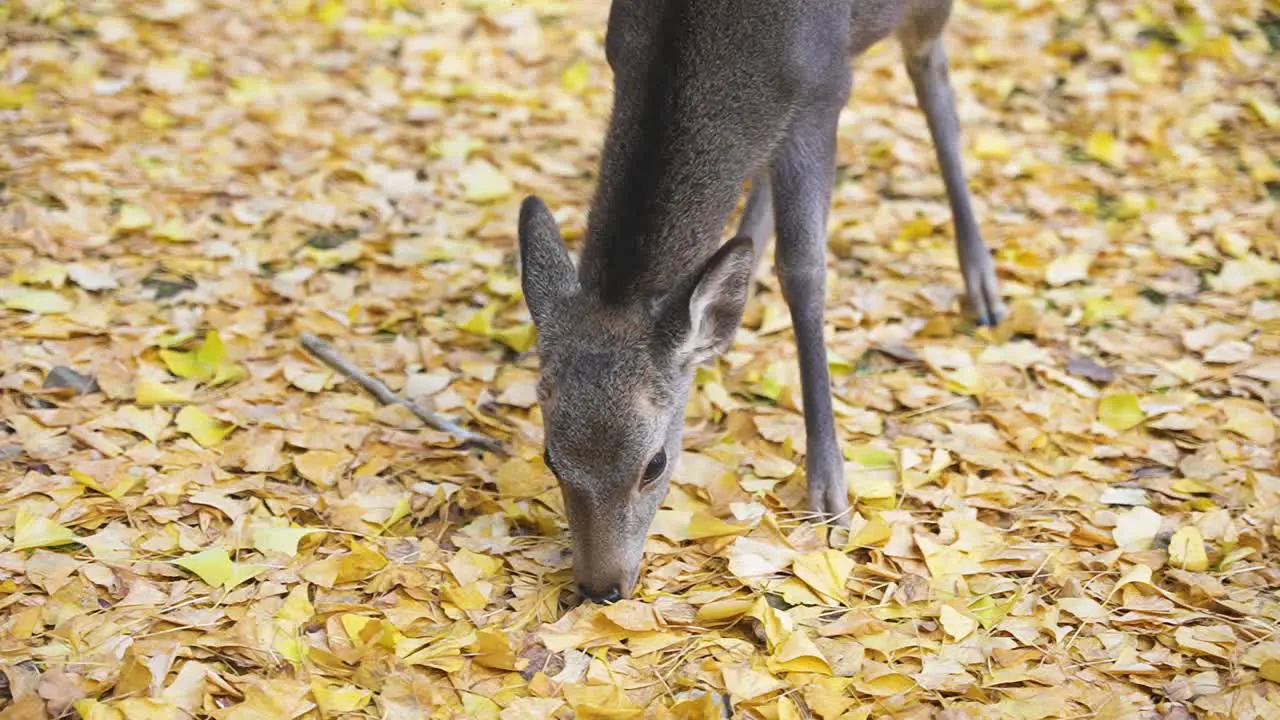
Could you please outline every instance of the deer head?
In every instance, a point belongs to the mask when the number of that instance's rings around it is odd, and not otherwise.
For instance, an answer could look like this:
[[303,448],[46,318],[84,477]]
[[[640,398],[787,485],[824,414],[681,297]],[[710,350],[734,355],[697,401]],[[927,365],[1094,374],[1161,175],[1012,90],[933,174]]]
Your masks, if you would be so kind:
[[654,516],[665,495],[680,451],[685,409],[694,368],[727,349],[741,319],[754,266],[751,240],[740,237],[728,242],[691,274],[689,283],[673,281],[669,290],[608,304],[581,282],[552,215],[540,200],[530,196],[522,205],[518,224],[523,293],[538,334],[540,373],[538,395],[544,421],[546,463],[556,476],[563,494],[572,538],[575,579],[583,598],[606,602],[629,596],[638,576],[645,539]]

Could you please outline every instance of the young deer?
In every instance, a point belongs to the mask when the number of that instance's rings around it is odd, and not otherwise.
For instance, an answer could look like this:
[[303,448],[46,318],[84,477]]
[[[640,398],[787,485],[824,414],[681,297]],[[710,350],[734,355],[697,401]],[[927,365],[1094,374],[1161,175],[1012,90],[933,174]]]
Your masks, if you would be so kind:
[[[822,517],[847,524],[847,488],[833,417],[824,330],[826,224],[835,167],[837,120],[851,90],[850,60],[895,32],[904,47],[907,69],[929,126],[951,206],[967,302],[982,324],[996,324],[1003,315],[993,264],[976,224],[961,163],[958,123],[940,34],[950,15],[951,0],[614,0],[608,22],[605,53],[615,76],[615,99],[579,267],[575,270],[552,215],[536,196],[525,199],[518,220],[523,292],[539,336],[540,370],[539,397],[545,424],[545,456],[564,493],[573,542],[576,580],[582,597],[606,603],[629,595],[638,575],[644,542],[680,452],[684,413],[694,367],[726,350],[741,319],[753,272],[772,231],[777,233],[776,267],[798,344],[807,445],[805,466],[810,509]],[[721,233],[748,178],[753,183],[737,236],[721,246]]]

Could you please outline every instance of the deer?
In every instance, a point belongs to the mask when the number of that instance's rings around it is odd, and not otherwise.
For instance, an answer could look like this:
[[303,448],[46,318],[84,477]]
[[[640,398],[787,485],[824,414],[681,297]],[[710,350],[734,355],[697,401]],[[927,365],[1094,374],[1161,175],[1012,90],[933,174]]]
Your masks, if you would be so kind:
[[[668,489],[682,447],[685,413],[695,368],[726,352],[737,332],[760,258],[776,233],[775,270],[792,322],[798,358],[806,445],[804,471],[809,512],[821,521],[848,526],[849,499],[834,417],[824,332],[827,224],[835,173],[838,119],[851,94],[854,60],[874,44],[894,34],[928,126],[949,201],[966,305],[980,325],[996,325],[1005,314],[990,252],[977,227],[961,156],[959,124],[942,36],[951,14],[952,0],[614,0],[608,12],[605,57],[613,75],[614,98],[577,265],[550,210],[536,194],[523,198],[518,217],[518,255],[522,291],[537,337],[539,407],[542,412],[544,459],[562,491],[571,539],[574,582],[582,599],[604,604],[630,597],[638,578],[649,528]],[[745,191],[747,196],[736,233],[725,243],[722,236]]]

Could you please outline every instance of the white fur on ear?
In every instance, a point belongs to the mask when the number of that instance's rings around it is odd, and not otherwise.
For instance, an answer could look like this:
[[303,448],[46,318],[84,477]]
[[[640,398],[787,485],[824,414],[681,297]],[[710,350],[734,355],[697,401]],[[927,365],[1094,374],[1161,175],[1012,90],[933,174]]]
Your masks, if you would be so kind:
[[754,251],[752,242],[747,237],[736,237],[720,248],[705,265],[701,276],[690,297],[688,330],[679,350],[689,365],[701,364],[724,352],[729,346],[738,327],[747,300],[751,274],[754,268]]

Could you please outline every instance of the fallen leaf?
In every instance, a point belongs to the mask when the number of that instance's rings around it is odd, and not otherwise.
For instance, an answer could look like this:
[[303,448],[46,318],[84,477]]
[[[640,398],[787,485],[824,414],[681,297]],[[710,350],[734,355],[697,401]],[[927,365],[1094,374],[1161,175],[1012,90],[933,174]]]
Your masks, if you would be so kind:
[[513,186],[511,180],[493,165],[485,160],[477,160],[468,164],[460,174],[460,178],[466,198],[474,202],[488,202],[505,198],[513,192]]
[[1092,255],[1085,253],[1072,253],[1055,258],[1047,267],[1045,271],[1045,280],[1050,286],[1059,287],[1074,282],[1088,279],[1090,267],[1094,259]]
[[18,508],[15,523],[12,550],[17,551],[46,547],[53,547],[68,544],[77,540],[74,532],[43,515],[30,512],[24,505]]
[[219,446],[228,434],[235,429],[235,425],[215,419],[194,406],[184,406],[178,413],[175,419],[175,425],[178,430],[189,435],[201,445],[207,448],[211,448]]
[[191,400],[190,396],[176,387],[160,383],[141,377],[135,384],[134,391],[136,404],[145,406],[152,405],[185,403]]
[[1203,539],[1198,529],[1192,525],[1187,525],[1175,532],[1170,540],[1169,548],[1170,562],[1173,566],[1194,572],[1200,572],[1208,569],[1208,560]]
[[1117,431],[1122,432],[1133,428],[1139,425],[1145,420],[1146,416],[1139,403],[1137,396],[1131,393],[1114,393],[1105,395],[1100,399],[1098,407],[1098,420],[1103,424]]
[[224,548],[214,547],[173,561],[177,565],[192,572],[208,585],[230,590],[265,570],[266,566],[233,562]]
[[962,640],[974,631],[977,625],[975,620],[947,605],[942,605],[940,613],[940,621],[945,632],[955,641]]
[[1129,552],[1138,552],[1149,549],[1153,544],[1162,522],[1162,516],[1147,507],[1136,507],[1129,511],[1121,514],[1117,518],[1117,523],[1112,534],[1117,546],[1122,550]]

